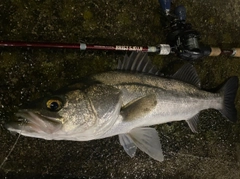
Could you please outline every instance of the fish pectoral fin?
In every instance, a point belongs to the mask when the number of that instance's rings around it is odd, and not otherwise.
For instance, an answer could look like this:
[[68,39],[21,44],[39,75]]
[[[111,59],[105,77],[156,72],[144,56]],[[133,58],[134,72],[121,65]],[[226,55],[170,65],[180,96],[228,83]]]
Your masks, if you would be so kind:
[[197,114],[191,118],[185,121],[189,124],[188,125],[190,128],[192,132],[197,133],[198,131],[197,127],[199,119],[198,120],[199,114]]
[[[133,156],[134,156],[136,149],[135,147],[137,147],[144,152],[154,159],[161,162],[162,161],[164,160],[164,157],[162,152],[160,140],[158,134],[158,132],[153,128],[148,127],[145,127],[141,128],[136,128],[131,130],[130,133],[126,134],[121,135],[120,139],[121,146],[123,144],[125,151],[132,157]],[[132,155],[129,154],[134,154]]]
[[157,101],[155,93],[150,95],[146,96],[135,101],[131,103],[126,105],[126,107],[123,107],[121,111],[121,113],[124,119],[124,121],[131,121],[145,116],[151,112],[155,107],[157,105]]
[[131,158],[135,156],[136,151],[137,147],[134,143],[130,136],[127,134],[120,134],[119,137],[120,144],[122,145],[125,151]]

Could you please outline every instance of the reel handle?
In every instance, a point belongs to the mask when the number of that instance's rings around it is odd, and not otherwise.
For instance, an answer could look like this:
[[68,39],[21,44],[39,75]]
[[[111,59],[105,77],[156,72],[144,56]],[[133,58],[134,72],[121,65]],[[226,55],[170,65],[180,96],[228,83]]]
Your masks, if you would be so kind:
[[180,5],[181,6],[176,7],[174,11],[175,14],[180,21],[186,21],[186,8],[184,6]]
[[160,5],[162,9],[166,14],[167,15],[169,15],[169,13],[171,6],[171,0],[159,0]]

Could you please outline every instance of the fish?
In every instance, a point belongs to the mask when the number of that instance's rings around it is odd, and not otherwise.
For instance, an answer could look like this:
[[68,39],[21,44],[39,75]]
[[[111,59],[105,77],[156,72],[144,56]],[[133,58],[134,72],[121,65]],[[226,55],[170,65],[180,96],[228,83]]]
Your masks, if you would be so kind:
[[238,88],[238,77],[234,76],[228,79],[220,89],[214,93],[206,91],[201,89],[200,81],[193,65],[187,63],[180,68],[174,75],[167,77],[163,77],[157,67],[153,65],[146,53],[138,52],[132,52],[129,56],[125,55],[124,59],[119,61],[116,70],[95,74],[88,77],[84,78],[77,83],[71,84],[58,90],[51,95],[47,95],[31,102],[24,108],[19,109],[15,114],[15,119],[5,123],[5,126],[8,130],[25,136],[50,140],[88,141],[106,138],[114,136],[118,136],[119,140],[125,151],[130,157],[134,157],[137,149],[138,148],[147,154],[152,158],[160,162],[164,160],[163,152],[158,132],[153,126],[166,123],[185,120],[193,133],[198,131],[199,113],[204,110],[212,108],[218,110],[226,118],[232,122],[237,122],[237,111],[234,103]]

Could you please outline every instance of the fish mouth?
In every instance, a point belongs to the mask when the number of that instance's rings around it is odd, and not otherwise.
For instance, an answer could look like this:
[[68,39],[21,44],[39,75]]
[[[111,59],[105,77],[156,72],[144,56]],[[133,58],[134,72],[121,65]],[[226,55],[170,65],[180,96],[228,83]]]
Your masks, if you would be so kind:
[[13,120],[6,123],[5,126],[8,130],[12,132],[16,132],[22,134],[29,134],[33,133],[42,134],[52,134],[60,130],[62,126],[62,122],[56,118],[44,116],[39,113],[38,112],[25,109],[23,110],[19,110],[15,115],[16,119]]

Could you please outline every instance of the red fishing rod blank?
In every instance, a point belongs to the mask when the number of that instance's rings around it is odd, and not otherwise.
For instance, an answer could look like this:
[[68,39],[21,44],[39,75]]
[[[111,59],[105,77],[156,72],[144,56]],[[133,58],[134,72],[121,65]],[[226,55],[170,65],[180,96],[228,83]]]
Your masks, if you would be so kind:
[[170,46],[167,44],[161,44],[158,46],[130,46],[116,45],[110,46],[112,45],[97,45],[81,43],[53,43],[33,42],[27,42],[9,41],[0,41],[0,46],[5,47],[29,47],[48,48],[54,48],[71,49],[90,50],[101,50],[120,51],[127,51],[156,52],[160,54],[161,55],[166,55],[170,54],[171,50]]

